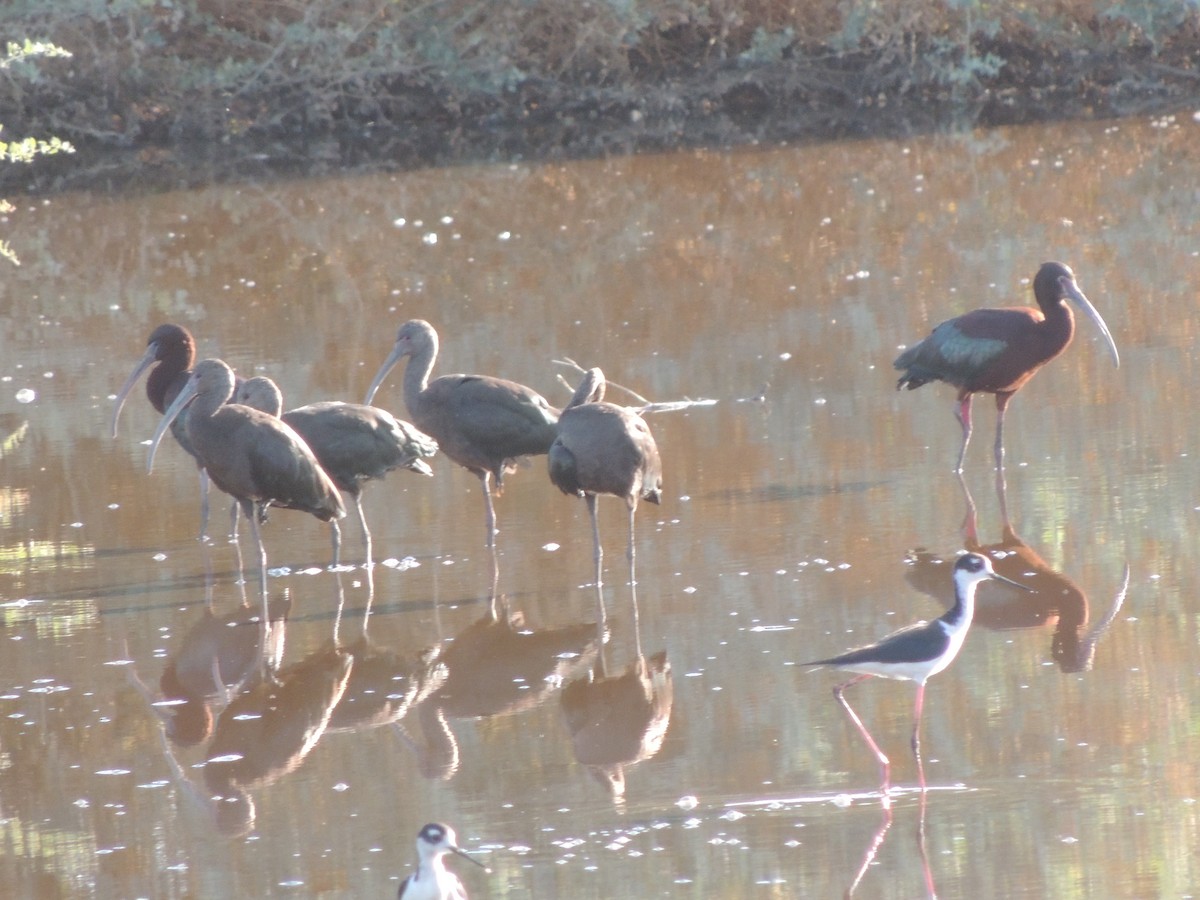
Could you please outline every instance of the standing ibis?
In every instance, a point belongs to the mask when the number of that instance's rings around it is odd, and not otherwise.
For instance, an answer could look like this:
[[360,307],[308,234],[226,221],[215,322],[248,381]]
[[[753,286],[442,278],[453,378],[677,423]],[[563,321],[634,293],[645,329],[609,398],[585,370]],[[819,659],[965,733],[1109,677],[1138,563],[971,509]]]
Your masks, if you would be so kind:
[[1044,365],[1066,349],[1074,335],[1074,318],[1066,300],[1076,303],[1097,325],[1109,347],[1115,365],[1119,365],[1119,353],[1106,323],[1078,286],[1071,268],[1060,262],[1043,263],[1032,282],[1039,309],[1020,307],[978,309],[937,325],[928,337],[904,351],[893,364],[902,373],[896,388],[915,389],[931,381],[944,381],[958,388],[956,413],[962,427],[962,445],[955,470],[961,473],[971,433],[971,402],[974,392],[994,393],[997,410],[997,423],[994,453],[997,470],[1003,468],[1003,421],[1008,400]]
[[434,473],[422,457],[432,457],[437,451],[436,442],[413,426],[376,407],[333,401],[319,402],[282,412],[282,395],[275,382],[265,376],[256,376],[243,382],[237,391],[235,401],[278,417],[297,432],[313,452],[321,466],[337,486],[352,497],[366,547],[367,566],[372,563],[372,540],[361,505],[361,493],[366,480],[381,478],[393,469],[404,468],[430,477]]
[[953,570],[955,604],[936,620],[912,625],[895,632],[872,644],[851,650],[837,656],[809,662],[803,665],[834,668],[858,674],[834,688],[834,695],[860,732],[881,766],[883,794],[888,792],[890,763],[845,698],[843,692],[847,687],[873,676],[914,681],[917,685],[912,742],[923,791],[925,786],[920,754],[919,731],[926,680],[949,666],[961,649],[974,615],[976,587],[980,582],[990,579],[1003,581],[1025,590],[1022,585],[995,573],[988,558],[977,553],[968,553],[958,558]]
[[661,461],[655,440],[644,420],[631,410],[603,401],[606,383],[601,369],[589,369],[560,417],[557,436],[548,451],[549,480],[565,493],[584,497],[592,523],[597,586],[601,583],[603,553],[599,535],[596,508],[597,494],[610,494],[624,500],[629,512],[629,539],[627,552],[630,568],[630,583],[634,585],[634,529],[636,508],[640,498],[658,505],[661,497]]
[[497,495],[503,491],[503,475],[513,470],[516,457],[546,454],[555,438],[559,413],[540,394],[521,384],[491,376],[459,374],[445,375],[429,380],[438,352],[438,335],[431,324],[423,320],[411,320],[401,325],[392,351],[380,367],[367,392],[364,403],[369,404],[386,376],[401,358],[410,357],[403,379],[404,400],[413,423],[436,441],[444,454],[479,478],[484,496],[487,534],[486,547],[494,550],[495,518],[490,482],[494,475]]
[[460,856],[488,871],[486,866],[457,846],[457,838],[453,829],[446,825],[438,823],[431,823],[424,826],[417,836],[416,843],[418,862],[416,870],[402,881],[398,891],[398,900],[467,900],[467,895],[460,879],[445,866],[444,857],[450,853]]
[[234,373],[222,360],[208,359],[198,362],[184,387],[166,411],[153,437],[148,454],[147,468],[151,470],[156,449],[167,428],[188,404],[187,434],[214,484],[235,499],[250,522],[260,558],[264,604],[265,596],[266,554],[258,525],[269,505],[305,511],[332,525],[334,566],[339,562],[340,534],[337,522],[346,512],[337,487],[321,467],[312,451],[293,429],[274,416],[246,406],[227,403],[235,391]]
[[[185,327],[173,324],[163,324],[154,329],[150,336],[145,353],[135,366],[117,394],[111,425],[113,438],[117,436],[119,416],[128,395],[144,371],[153,365],[146,386],[147,397],[155,410],[161,415],[176,397],[188,380],[196,355],[194,337]],[[209,510],[207,474],[186,433],[186,412],[179,415],[172,425],[172,433],[179,445],[195,459],[199,468],[201,495],[201,521],[200,540],[206,539]]]

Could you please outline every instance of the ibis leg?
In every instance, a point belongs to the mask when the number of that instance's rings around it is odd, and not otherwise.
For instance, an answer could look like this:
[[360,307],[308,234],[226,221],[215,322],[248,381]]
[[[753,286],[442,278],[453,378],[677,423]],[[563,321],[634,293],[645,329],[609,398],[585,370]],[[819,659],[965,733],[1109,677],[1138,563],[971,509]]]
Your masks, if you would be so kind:
[[595,584],[598,588],[602,586],[602,566],[603,552],[599,534],[597,512],[597,498],[595,494],[586,493],[585,498],[591,521],[594,546]]
[[998,471],[1002,471],[1004,467],[1004,459],[1003,430],[1004,418],[1007,405],[1012,396],[1012,393],[996,393],[997,422],[994,449],[995,466]]
[[479,474],[485,505],[486,547],[490,549],[495,546],[496,524],[494,509],[491,491],[491,472],[484,471]]
[[230,516],[230,525],[228,537],[229,542],[236,543],[238,538],[239,502],[235,500],[231,505]]
[[890,783],[890,762],[886,755],[882,752],[859,717],[851,707],[844,696],[844,690],[849,687],[873,676],[866,674],[862,674],[834,687],[833,693],[859,731],[880,765],[882,778],[881,785],[881,792],[887,795]]
[[956,416],[960,422],[962,429],[962,442],[955,472],[963,472],[965,458],[972,431],[971,414],[971,405],[972,395],[968,394],[960,398]]
[[246,502],[243,506],[243,512],[250,522],[252,534],[259,556],[259,577],[262,608],[262,624],[265,631],[269,622],[267,590],[267,558],[264,545],[261,536],[259,521],[259,510],[256,505]]
[[631,587],[636,586],[635,569],[635,522],[636,504],[632,502],[629,506],[629,538],[627,552],[630,572],[629,573]]
[[330,522],[332,541],[332,550],[333,556],[331,569],[337,569],[340,565],[340,554],[341,534],[340,527],[336,519],[331,519]]
[[202,466],[199,470],[199,477],[201,504],[201,525],[199,539],[202,543],[208,540],[207,532],[210,508],[209,507],[209,479],[206,471]]
[[366,551],[365,567],[369,569],[373,565],[372,544],[372,539],[361,504],[361,494],[355,492],[354,497],[354,504],[359,525],[362,532]]

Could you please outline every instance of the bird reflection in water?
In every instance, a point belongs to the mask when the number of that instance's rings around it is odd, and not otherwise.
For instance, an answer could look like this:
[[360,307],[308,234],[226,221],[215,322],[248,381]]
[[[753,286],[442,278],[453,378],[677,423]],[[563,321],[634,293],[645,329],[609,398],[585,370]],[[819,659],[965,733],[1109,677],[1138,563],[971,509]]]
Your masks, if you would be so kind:
[[[965,479],[958,475],[965,503],[965,513],[962,527],[965,549],[989,556],[997,572],[1028,587],[1031,592],[1026,593],[996,582],[980,584],[974,622],[992,630],[1008,630],[1040,627],[1055,619],[1051,648],[1052,659],[1064,673],[1079,673],[1091,670],[1099,640],[1110,628],[1123,604],[1129,584],[1129,570],[1126,566],[1123,582],[1102,617],[1089,627],[1090,605],[1085,592],[1071,579],[1053,568],[1017,534],[1010,520],[1006,500],[1006,481],[1003,471],[997,471],[995,480],[1002,530],[1001,540],[985,544],[978,536],[976,506]],[[953,558],[940,556],[923,548],[910,552],[906,578],[914,588],[932,597],[946,600],[946,571]]]
[[407,740],[417,755],[423,777],[446,780],[455,775],[460,765],[459,743],[449,724],[449,719],[473,719],[516,714],[538,707],[568,679],[592,663],[598,650],[597,625],[586,623],[536,630],[526,627],[523,612],[511,610],[505,596],[491,597],[488,613],[444,644],[439,657],[446,670],[446,680],[415,708],[423,740]]
[[369,567],[365,571],[368,596],[361,632],[357,639],[342,646],[354,660],[349,682],[327,725],[327,733],[360,731],[386,726],[395,726],[414,708],[445,683],[449,671],[441,658],[441,647],[436,645],[413,653],[400,651],[377,642],[369,636],[368,625],[374,598],[373,570]]
[[[624,670],[615,675],[609,675],[603,634],[596,639],[601,645],[592,670],[585,676],[569,682],[562,691],[561,704],[575,757],[608,792],[614,801],[623,803],[626,790],[626,768],[653,757],[661,750],[668,729],[673,707],[673,680],[671,668],[665,649],[647,657],[642,649],[635,585],[631,586],[634,658]],[[602,588],[596,584],[597,603],[603,607]]]
[[[848,900],[853,896],[876,857],[894,823],[894,813],[892,805],[885,797],[881,804],[881,820],[865,850],[859,867],[851,883],[844,893],[844,897]],[[936,887],[927,851],[926,834],[927,792],[921,791],[919,795],[918,817],[915,838],[926,891],[925,897],[936,900]]]
[[202,787],[191,780],[164,737],[164,755],[186,797],[209,816],[221,833],[231,837],[246,835],[256,826],[256,809],[252,791],[264,788],[297,769],[327,730],[334,711],[345,692],[353,670],[354,656],[338,645],[337,633],[343,599],[340,581],[335,581],[337,612],[332,639],[297,663],[277,669],[267,669],[245,684],[219,715],[204,755]]
[[202,616],[190,626],[177,647],[169,656],[159,680],[161,696],[157,698],[130,669],[131,680],[162,722],[166,736],[178,747],[194,747],[212,735],[216,713],[227,706],[239,691],[250,686],[265,673],[277,668],[283,656],[287,618],[292,608],[288,597],[269,600],[269,617],[266,627],[260,627],[260,606],[248,604],[242,581],[240,604],[228,612],[218,613],[214,607],[212,575],[210,569],[206,581],[205,604]]

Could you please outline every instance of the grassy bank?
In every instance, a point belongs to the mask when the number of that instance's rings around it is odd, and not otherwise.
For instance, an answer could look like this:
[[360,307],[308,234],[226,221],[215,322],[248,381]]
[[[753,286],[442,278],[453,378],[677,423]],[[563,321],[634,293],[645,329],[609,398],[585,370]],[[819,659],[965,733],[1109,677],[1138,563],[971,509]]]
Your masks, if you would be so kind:
[[[1053,116],[1104,115],[1183,104],[1200,87],[1200,0],[1049,0],[1035,3],[958,0],[266,0],[8,0],[0,14],[0,31],[11,40],[45,40],[71,51],[72,57],[29,61],[0,72],[0,120],[11,137],[55,135],[82,149],[137,151],[143,163],[236,158],[251,150],[278,160],[349,159],[385,156],[399,165],[502,156],[580,155],[684,145],[890,132],[953,123],[995,123]],[[87,152],[2,173],[8,182],[87,176]]]

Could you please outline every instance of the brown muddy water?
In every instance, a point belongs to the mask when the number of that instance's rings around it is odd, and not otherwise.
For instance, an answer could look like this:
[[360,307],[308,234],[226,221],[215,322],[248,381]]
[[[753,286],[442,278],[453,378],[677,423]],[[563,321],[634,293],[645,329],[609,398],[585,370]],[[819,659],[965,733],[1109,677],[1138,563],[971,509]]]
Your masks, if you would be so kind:
[[[133,196],[74,194],[22,201],[6,235],[24,260],[0,281],[0,884],[15,897],[389,897],[412,867],[416,832],[427,821],[446,821],[492,873],[454,862],[473,898],[723,897],[1187,897],[1200,886],[1199,455],[1200,412],[1187,398],[1199,379],[1200,123],[1183,116],[722,153],[700,152],[554,165],[472,167]],[[280,382],[287,405],[361,397],[405,319],[430,319],[443,337],[438,371],[501,374],[565,403],[557,359],[568,356],[653,399],[714,398],[717,404],[649,417],[665,463],[664,503],[639,508],[637,613],[626,577],[624,507],[601,499],[608,640],[600,643],[586,507],[552,488],[543,457],[513,475],[497,502],[499,579],[493,596],[477,479],[440,456],[432,479],[397,471],[365,492],[378,564],[368,573],[354,523],[345,525],[346,572],[328,572],[329,531],[304,513],[274,511],[263,531],[270,562],[270,678],[258,679],[257,578],[244,532],[245,573],[225,532],[226,498],[212,492],[214,543],[199,543],[196,467],[168,437],[148,475],[145,446],[158,420],[139,387],[110,437],[113,396],[160,322],[186,324],[205,355]],[[948,386],[896,393],[891,359],[940,320],[981,305],[1028,304],[1032,273],[1047,258],[1068,261],[1121,347],[1119,370],[1085,320],[1072,346],[1016,396],[1007,414],[1007,492],[999,497],[991,465],[992,403],[982,397],[963,481],[950,472],[960,437]],[[881,807],[876,764],[829,691],[838,676],[799,666],[941,611],[949,597],[948,558],[973,541],[1039,589],[1028,596],[984,585],[977,624],[956,663],[928,684],[922,737],[930,789],[922,804],[909,745],[913,686],[876,680],[854,687],[850,698],[893,762],[893,811]],[[215,646],[224,690],[169,704],[167,670],[186,660],[213,684]],[[398,369],[375,402],[405,417]]]

